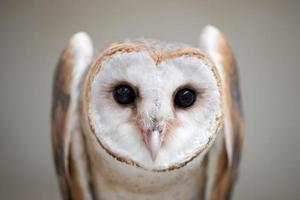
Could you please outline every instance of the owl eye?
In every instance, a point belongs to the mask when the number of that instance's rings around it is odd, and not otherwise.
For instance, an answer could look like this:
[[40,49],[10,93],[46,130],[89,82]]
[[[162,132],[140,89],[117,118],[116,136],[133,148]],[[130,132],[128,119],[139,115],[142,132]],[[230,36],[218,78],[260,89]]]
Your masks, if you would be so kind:
[[133,88],[128,85],[120,85],[116,87],[115,87],[113,91],[113,96],[116,102],[123,105],[130,104],[134,102],[136,97],[136,95]]
[[181,108],[185,108],[189,107],[193,105],[196,99],[196,93],[192,89],[186,88],[184,88],[180,90],[176,93],[174,100],[175,105]]

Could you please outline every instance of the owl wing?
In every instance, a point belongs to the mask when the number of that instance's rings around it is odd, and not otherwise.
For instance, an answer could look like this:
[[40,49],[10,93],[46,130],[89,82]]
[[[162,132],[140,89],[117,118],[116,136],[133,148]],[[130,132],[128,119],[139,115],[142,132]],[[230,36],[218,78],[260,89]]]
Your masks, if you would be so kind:
[[79,98],[80,82],[88,67],[90,65],[93,54],[92,42],[87,34],[81,32],[76,34],[71,38],[61,54],[55,73],[53,91],[51,120],[52,144],[56,170],[62,194],[64,200],[75,200],[90,199],[88,189],[86,170],[84,146],[82,138],[82,130],[79,121],[79,111],[78,106]]
[[215,200],[225,199],[229,199],[232,188],[238,174],[238,167],[240,161],[244,135],[241,102],[238,72],[234,55],[223,33],[222,33],[216,28],[208,25],[203,31],[201,35],[201,46],[215,64],[222,80],[223,103],[224,113],[224,125],[223,129],[224,133],[216,143],[215,148],[208,157],[210,164],[209,163],[210,179],[210,187],[207,191],[207,198]]

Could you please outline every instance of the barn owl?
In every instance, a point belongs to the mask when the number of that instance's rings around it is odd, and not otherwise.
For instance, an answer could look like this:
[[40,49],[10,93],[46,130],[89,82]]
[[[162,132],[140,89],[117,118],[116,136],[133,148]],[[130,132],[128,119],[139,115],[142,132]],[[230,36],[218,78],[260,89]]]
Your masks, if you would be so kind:
[[127,40],[112,44],[99,54],[94,55],[91,39],[86,33],[81,32],[74,35],[69,41],[62,53],[55,74],[53,91],[52,118],[52,142],[56,169],[63,199],[68,200],[158,200],[162,199],[195,200],[210,200],[229,199],[232,189],[237,177],[243,139],[243,125],[237,69],[232,51],[223,33],[213,26],[206,26],[201,34],[199,47],[195,48],[184,44],[164,42],[150,39]]

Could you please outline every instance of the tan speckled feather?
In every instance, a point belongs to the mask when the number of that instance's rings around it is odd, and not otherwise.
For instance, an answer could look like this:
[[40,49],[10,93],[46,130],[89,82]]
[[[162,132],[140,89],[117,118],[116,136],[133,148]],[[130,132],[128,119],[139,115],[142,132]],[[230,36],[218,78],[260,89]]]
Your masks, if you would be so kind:
[[[52,108],[51,118],[52,128],[52,139],[53,151],[56,169],[62,195],[64,200],[77,200],[90,199],[90,189],[87,183],[88,176],[86,168],[86,156],[83,145],[82,131],[78,117],[78,92],[81,78],[91,61],[92,55],[92,46],[89,37],[84,33],[78,33],[71,38],[62,53],[57,66],[54,78]],[[77,165],[79,159],[81,162],[81,166]],[[72,148],[72,146],[76,146],[76,148]]]
[[224,124],[224,135],[217,143],[215,151],[208,155],[210,160],[215,160],[212,171],[210,188],[207,195],[212,200],[230,199],[230,195],[234,184],[237,178],[244,136],[243,125],[243,118],[242,113],[239,80],[236,61],[235,60],[234,55],[223,33],[214,27],[208,26],[202,33],[201,44],[209,56],[215,63],[222,79],[223,90]]

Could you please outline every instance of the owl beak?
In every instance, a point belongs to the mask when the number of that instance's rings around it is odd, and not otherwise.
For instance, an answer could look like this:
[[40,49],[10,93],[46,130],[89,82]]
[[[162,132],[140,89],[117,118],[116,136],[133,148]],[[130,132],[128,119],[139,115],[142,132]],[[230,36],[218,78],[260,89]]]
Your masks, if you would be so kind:
[[160,149],[162,142],[163,139],[162,132],[157,130],[152,130],[154,131],[149,131],[146,136],[145,141],[147,149],[148,149],[152,159],[152,161],[155,161],[158,153]]

